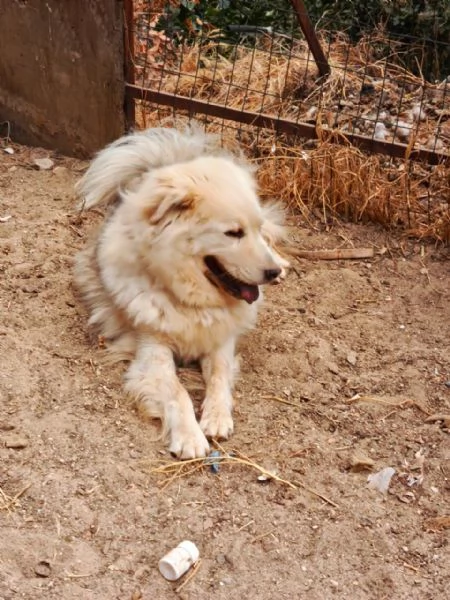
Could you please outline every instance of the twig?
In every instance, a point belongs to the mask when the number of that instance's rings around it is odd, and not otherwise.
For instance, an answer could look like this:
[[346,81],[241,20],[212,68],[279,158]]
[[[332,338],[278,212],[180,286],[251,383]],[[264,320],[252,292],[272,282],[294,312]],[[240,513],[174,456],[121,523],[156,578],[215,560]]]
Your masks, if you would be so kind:
[[300,404],[281,398],[277,396],[269,395],[262,395],[261,398],[263,399],[276,401],[285,404],[296,407],[297,408],[303,408]]
[[[294,482],[284,479],[262,467],[248,458],[243,458],[240,456],[233,456],[227,454],[220,458],[221,464],[226,463],[235,463],[251,467],[269,478],[285,485],[295,490],[300,488],[305,490],[334,507],[340,508],[335,502],[318,492],[300,482]],[[180,462],[172,462],[168,464],[164,464],[151,470],[152,473],[166,474],[171,473],[175,470],[178,471],[163,485],[164,489],[169,483],[183,475],[182,470],[184,465],[189,464],[197,464],[199,469],[205,465],[205,458],[196,458]],[[223,450],[219,444],[215,442],[216,445]]]
[[450,427],[450,414],[438,413],[433,413],[435,414],[431,414],[425,419],[425,423],[430,423],[438,421],[443,421],[446,426]]
[[275,528],[272,529],[266,532],[251,539],[250,544],[252,544],[267,536],[272,534],[275,530]]
[[192,579],[195,576],[199,569],[201,564],[201,559],[199,559],[193,566],[190,573],[189,573],[181,584],[175,589],[176,593],[179,593]]
[[373,248],[348,248],[329,250],[305,250],[290,248],[285,252],[297,258],[305,258],[313,260],[331,260],[354,259],[364,259],[373,258],[375,254]]
[[73,225],[69,223],[68,225],[71,230],[78,236],[82,238],[83,236],[84,238],[84,234]]
[[403,566],[415,572],[418,572],[419,570],[419,568],[412,565],[406,562],[403,562]]
[[[30,483],[29,483],[13,497],[9,499],[8,500],[5,504],[1,506],[2,509],[9,510],[24,493],[30,488],[32,484]],[[2,495],[6,500],[7,496],[2,492]]]
[[[180,469],[164,482],[160,489],[162,491],[168,487],[172,482],[181,477],[184,475],[189,475],[202,468],[203,464],[198,464],[192,467],[191,469],[187,470],[183,473],[182,473],[184,464],[186,464],[187,463],[183,462],[178,464],[180,464]],[[202,461],[205,459],[201,459]]]
[[78,574],[76,573],[72,573],[68,571],[65,571],[65,575],[70,578],[81,578],[90,577],[96,575],[96,573],[82,573]]
[[[394,408],[403,408],[407,406],[412,405],[418,408],[422,412],[427,415],[430,415],[429,411],[418,402],[414,400],[410,399],[401,400],[397,402],[379,397],[368,395],[361,395],[357,394],[345,402],[349,403],[360,402],[375,403],[380,404]],[[386,416],[388,416],[392,413],[390,413]]]
[[[293,458],[298,457],[312,449],[313,449],[313,446],[308,446],[300,449],[291,453],[289,456],[289,458]],[[351,447],[353,446],[348,446]]]
[[255,522],[253,521],[255,520],[252,520],[248,522],[239,528],[238,528],[237,532],[239,532],[248,527]]
[[321,499],[325,502],[336,508],[339,508],[339,505],[327,497],[302,483],[297,481],[293,481],[294,485],[303,489],[307,491],[313,495]]
[[450,528],[450,515],[443,515],[445,516],[440,516],[427,519],[423,524],[425,531],[434,532],[439,532]]

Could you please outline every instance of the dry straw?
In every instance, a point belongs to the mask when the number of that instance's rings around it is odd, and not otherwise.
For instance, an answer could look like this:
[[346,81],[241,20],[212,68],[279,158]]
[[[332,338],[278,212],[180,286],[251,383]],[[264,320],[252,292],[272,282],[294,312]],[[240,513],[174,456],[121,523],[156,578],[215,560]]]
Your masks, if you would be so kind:
[[[216,40],[216,32],[210,32],[209,39],[200,44],[175,46],[159,32],[154,32],[155,45],[150,31],[150,41],[138,59],[137,80],[145,86],[238,109],[264,113],[302,122],[314,122],[319,139],[304,146],[305,141],[274,135],[273,131],[261,130],[216,118],[207,118],[207,130],[222,133],[225,145],[238,142],[258,164],[261,188],[264,195],[282,197],[290,207],[307,215],[311,209],[319,207],[325,218],[340,216],[353,221],[370,221],[389,226],[399,226],[410,235],[450,243],[450,162],[434,167],[379,155],[369,155],[345,143],[345,133],[354,129],[364,135],[373,135],[375,125],[382,117],[386,125],[387,141],[401,141],[399,119],[410,119],[410,145],[450,150],[450,92],[444,84],[430,84],[388,60],[377,58],[374,48],[384,40],[364,39],[352,46],[344,36],[337,36],[329,47],[331,74],[324,82],[318,84],[316,67],[305,42],[300,39],[288,50],[282,38],[261,37],[256,48],[230,45]],[[144,102],[139,104],[138,119],[141,126],[151,126],[174,117],[173,108],[150,106]],[[325,128],[338,128],[341,144],[323,134]],[[369,81],[370,94],[366,96],[360,92]],[[179,110],[175,115],[177,121],[184,118]],[[390,42],[393,54],[399,50]]]
[[[150,473],[164,477],[161,488],[164,489],[175,481],[179,480],[201,470],[207,469],[211,466],[211,461],[217,461],[222,467],[227,465],[229,466],[249,468],[254,470],[261,475],[267,478],[267,481],[272,480],[288,487],[293,490],[302,489],[332,506],[338,509],[338,505],[334,501],[299,481],[291,481],[280,476],[268,470],[253,460],[236,450],[229,453],[215,440],[213,445],[220,450],[221,454],[219,458],[196,458],[183,461],[157,461],[158,465],[151,468]],[[153,465],[156,461],[142,460],[142,463]]]

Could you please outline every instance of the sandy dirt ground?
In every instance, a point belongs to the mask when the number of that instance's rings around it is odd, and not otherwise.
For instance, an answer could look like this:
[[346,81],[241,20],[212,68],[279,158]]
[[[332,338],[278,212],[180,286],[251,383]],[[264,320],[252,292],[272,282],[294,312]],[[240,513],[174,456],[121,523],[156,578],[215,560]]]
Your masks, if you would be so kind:
[[[55,168],[37,171],[32,163],[43,151],[16,147],[15,155],[0,154],[0,599],[128,600],[317,599],[444,599],[449,586],[450,398],[450,263],[447,251],[394,236],[372,226],[296,224],[294,235],[297,246],[308,249],[370,246],[381,252],[369,261],[297,261],[285,284],[268,289],[258,329],[241,342],[242,370],[236,392],[235,435],[222,446],[284,479],[259,482],[257,469],[238,463],[221,465],[216,475],[207,464],[175,469],[172,480],[151,470],[171,460],[158,437],[158,424],[142,421],[124,398],[121,385],[123,366],[103,366],[99,345],[88,337],[85,312],[75,298],[70,279],[73,260],[99,215],[76,219],[73,186],[86,164],[54,156]],[[190,581],[167,582],[157,571],[158,559],[184,538],[196,542],[202,559]],[[368,476],[386,467],[396,469],[386,495],[367,486]],[[198,408],[201,398],[196,377],[185,375]]]

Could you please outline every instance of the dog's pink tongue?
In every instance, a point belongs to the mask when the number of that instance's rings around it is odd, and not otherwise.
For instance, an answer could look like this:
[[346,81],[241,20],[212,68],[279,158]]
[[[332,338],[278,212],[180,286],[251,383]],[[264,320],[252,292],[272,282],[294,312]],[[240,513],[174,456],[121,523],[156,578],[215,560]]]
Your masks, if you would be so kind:
[[241,288],[241,296],[246,302],[250,304],[257,300],[259,296],[259,291],[258,286],[252,286],[248,285],[248,286],[243,285]]

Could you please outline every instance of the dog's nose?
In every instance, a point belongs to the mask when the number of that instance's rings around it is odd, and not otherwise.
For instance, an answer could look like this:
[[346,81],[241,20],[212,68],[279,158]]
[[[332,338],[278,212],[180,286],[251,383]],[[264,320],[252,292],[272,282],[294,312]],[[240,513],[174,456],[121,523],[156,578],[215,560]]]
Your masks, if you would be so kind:
[[279,277],[281,273],[281,269],[279,268],[275,268],[277,269],[269,269],[264,271],[264,277],[266,282],[270,282],[274,280],[278,277]]

